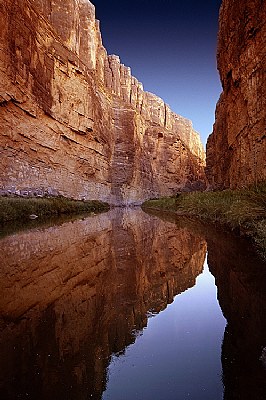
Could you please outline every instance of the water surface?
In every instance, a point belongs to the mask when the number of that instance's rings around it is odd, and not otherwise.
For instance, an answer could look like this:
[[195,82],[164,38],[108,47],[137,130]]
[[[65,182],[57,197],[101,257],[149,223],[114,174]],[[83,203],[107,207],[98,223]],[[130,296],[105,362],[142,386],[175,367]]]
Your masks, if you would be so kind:
[[[85,400],[90,399],[168,399],[256,400],[265,399],[265,372],[259,359],[266,342],[266,286],[265,265],[259,261],[242,241],[187,220],[148,215],[137,209],[114,209],[107,213],[76,220],[53,222],[41,226],[35,225],[3,237],[0,241],[0,399],[59,399]],[[208,243],[208,263],[205,257]]]
[[125,398],[125,392],[127,400],[140,399],[156,399],[160,400],[167,399],[211,399],[223,399],[222,369],[221,362],[221,346],[225,325],[225,320],[217,301],[217,292],[213,277],[205,264],[204,272],[198,276],[194,287],[177,296],[172,304],[165,310],[148,321],[148,325],[141,336],[137,339],[135,344],[128,347],[123,355],[113,356],[111,365],[109,367],[109,377],[106,391],[102,399],[114,399],[121,400]]

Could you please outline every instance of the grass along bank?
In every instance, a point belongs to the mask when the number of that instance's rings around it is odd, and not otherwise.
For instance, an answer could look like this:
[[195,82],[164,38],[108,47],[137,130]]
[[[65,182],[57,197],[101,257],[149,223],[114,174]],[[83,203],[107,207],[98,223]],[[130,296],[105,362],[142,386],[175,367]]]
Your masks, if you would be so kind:
[[96,213],[106,211],[109,209],[109,204],[94,200],[92,201],[82,201],[69,199],[61,197],[47,198],[30,198],[8,197],[0,197],[0,223],[3,223],[14,220],[27,220],[31,218],[50,216],[54,216],[64,214],[79,214],[95,212]]
[[206,221],[214,222],[227,227],[238,233],[252,238],[260,253],[265,260],[266,258],[266,183],[253,188],[238,190],[228,190],[217,192],[197,192],[180,194],[175,197],[157,199],[146,201],[142,206],[143,209],[153,209],[167,211],[171,211],[181,215],[186,215],[196,217]]

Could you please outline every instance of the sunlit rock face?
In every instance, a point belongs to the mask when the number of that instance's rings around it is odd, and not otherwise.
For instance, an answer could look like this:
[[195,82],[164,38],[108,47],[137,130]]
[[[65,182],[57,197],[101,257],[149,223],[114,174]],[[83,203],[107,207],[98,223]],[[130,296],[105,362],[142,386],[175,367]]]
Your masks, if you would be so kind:
[[266,77],[265,73],[266,53],[265,49],[266,31],[266,3],[262,0],[223,0],[220,13],[218,45],[218,67],[223,88],[223,92],[217,105],[216,112],[216,119],[213,133],[209,138],[207,146],[207,168],[206,172],[210,185],[215,188],[240,187],[266,180],[266,137],[265,133],[266,121]]
[[144,214],[141,210],[130,210],[116,209],[106,214],[55,226],[18,233],[0,240],[0,263],[1,267],[0,284],[0,385],[3,398],[18,398],[28,393],[29,398],[47,399],[51,398],[100,399],[105,385],[107,366],[110,354],[124,350],[147,324],[147,314],[160,311],[172,302],[174,296],[193,286],[198,275],[202,272],[206,251],[206,243],[201,235],[193,234],[186,228],[179,228]]
[[205,183],[204,171],[205,157],[199,135],[194,131],[190,121],[176,114],[158,97],[144,91],[142,85],[131,74],[130,69],[121,64],[118,56],[108,56],[102,44],[99,23],[95,18],[95,8],[89,1],[81,0],[7,0],[0,5],[1,36],[0,41],[0,123],[1,131],[0,142],[1,156],[0,163],[1,173],[0,182],[1,194],[12,193],[31,195],[58,194],[74,198],[99,199],[115,204],[139,203],[148,198],[173,194],[182,189],[203,188]]

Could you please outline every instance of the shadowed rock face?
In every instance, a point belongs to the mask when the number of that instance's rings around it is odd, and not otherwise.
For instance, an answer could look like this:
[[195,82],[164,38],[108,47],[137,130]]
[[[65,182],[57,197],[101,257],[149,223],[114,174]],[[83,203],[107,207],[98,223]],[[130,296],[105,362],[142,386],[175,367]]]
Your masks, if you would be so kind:
[[206,175],[211,186],[215,188],[232,188],[244,186],[266,180],[266,137],[265,133],[266,123],[266,76],[265,72],[266,56],[265,46],[266,36],[266,4],[264,0],[224,0],[220,11],[218,45],[218,67],[223,88],[223,92],[217,105],[216,112],[216,117],[213,134],[209,137],[207,145],[207,164]]
[[92,395],[94,399],[100,399],[105,386],[106,370],[112,352],[119,352],[134,341],[139,332],[146,326],[148,312],[158,312],[171,303],[175,295],[194,285],[197,276],[202,270],[206,252],[206,243],[199,234],[191,234],[187,227],[179,228],[144,214],[141,210],[130,210],[116,209],[105,214],[48,228],[35,229],[5,237],[0,242],[0,293],[0,381],[1,395],[7,399],[28,398],[37,399],[60,398],[87,399]]
[[121,64],[118,56],[108,56],[102,44],[99,23],[95,18],[95,8],[89,1],[79,0],[7,0],[0,3],[0,22],[1,26],[0,47],[0,129],[1,170],[0,185],[1,193],[15,193],[25,195],[61,194],[68,197],[98,199],[114,204],[140,203],[145,199],[162,195],[171,195],[182,189],[204,187],[205,181],[204,173],[205,157],[199,135],[194,131],[190,121],[176,114],[158,97],[143,90],[142,84],[132,77],[130,69]]

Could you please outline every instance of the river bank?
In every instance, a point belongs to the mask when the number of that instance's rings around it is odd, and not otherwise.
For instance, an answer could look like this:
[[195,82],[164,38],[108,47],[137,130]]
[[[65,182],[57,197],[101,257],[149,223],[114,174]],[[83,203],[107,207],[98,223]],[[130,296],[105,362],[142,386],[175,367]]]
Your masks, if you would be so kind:
[[233,190],[226,190],[218,192],[204,192],[182,193],[174,197],[168,197],[146,201],[142,206],[144,211],[150,209],[172,212],[181,215],[192,216],[210,222],[224,226],[237,233],[251,238],[262,257],[266,260],[266,184],[263,184],[249,189]]
[[54,216],[64,214],[78,214],[94,212],[101,212],[109,210],[109,205],[106,203],[94,200],[89,200],[83,201],[70,199],[62,197],[40,198],[31,198],[9,197],[0,197],[0,223],[4,223],[9,221],[20,220],[18,221],[27,220],[34,218],[48,216]]

